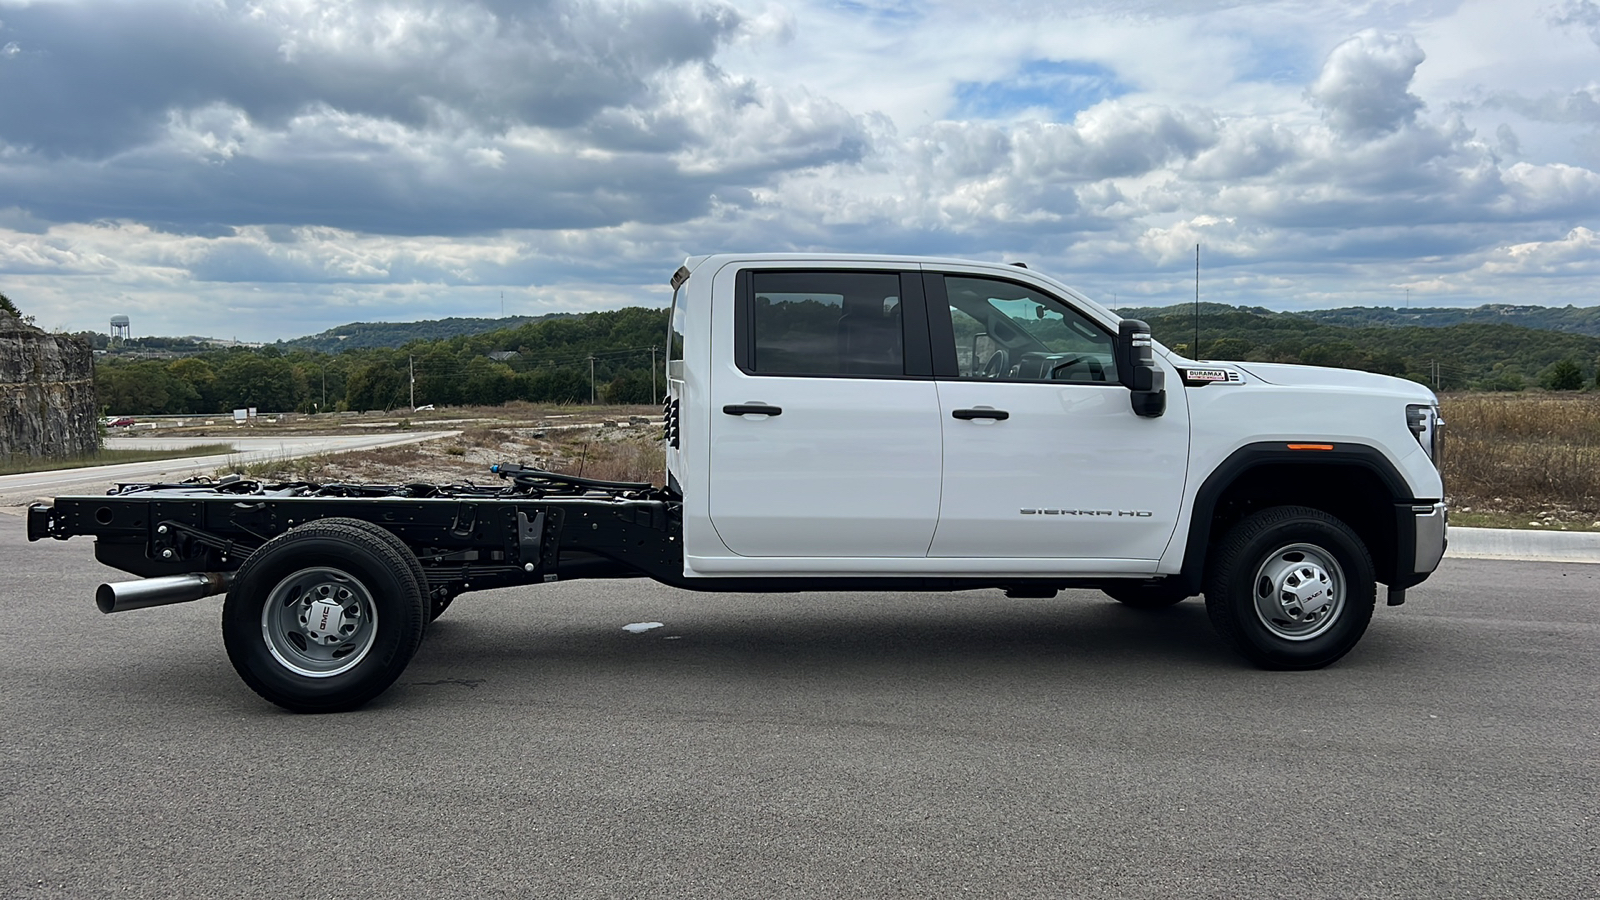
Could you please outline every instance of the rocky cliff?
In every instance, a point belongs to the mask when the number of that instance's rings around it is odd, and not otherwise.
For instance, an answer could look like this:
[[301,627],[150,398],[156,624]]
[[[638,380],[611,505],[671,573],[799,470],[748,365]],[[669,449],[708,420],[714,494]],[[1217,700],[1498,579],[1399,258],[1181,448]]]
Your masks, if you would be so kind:
[[47,334],[0,309],[0,462],[20,457],[71,456],[92,453],[97,449],[98,424],[93,377],[93,356],[88,346],[71,337]]

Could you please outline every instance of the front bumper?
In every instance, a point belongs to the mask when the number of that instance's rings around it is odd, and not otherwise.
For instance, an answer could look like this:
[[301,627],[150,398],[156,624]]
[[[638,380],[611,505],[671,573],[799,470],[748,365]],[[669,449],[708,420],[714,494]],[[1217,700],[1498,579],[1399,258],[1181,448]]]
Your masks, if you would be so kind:
[[1446,502],[1441,501],[1430,505],[1419,504],[1412,506],[1414,520],[1415,552],[1413,567],[1414,574],[1423,575],[1431,574],[1439,565],[1447,546],[1447,525],[1448,511]]

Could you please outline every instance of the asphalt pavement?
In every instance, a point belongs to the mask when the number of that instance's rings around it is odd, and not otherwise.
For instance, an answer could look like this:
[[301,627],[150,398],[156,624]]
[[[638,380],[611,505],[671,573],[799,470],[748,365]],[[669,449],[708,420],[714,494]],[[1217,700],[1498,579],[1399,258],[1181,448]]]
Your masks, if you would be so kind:
[[465,595],[439,620],[400,683],[361,712],[292,716],[258,699],[234,676],[220,643],[219,599],[105,616],[93,608],[94,585],[123,576],[93,563],[91,541],[25,543],[21,518],[0,517],[0,712],[0,896],[9,897],[1386,897],[1600,897],[1600,565],[1451,559],[1400,608],[1379,608],[1366,639],[1338,665],[1315,673],[1268,673],[1249,668],[1218,643],[1197,600],[1154,614],[1123,608],[1090,591],[1014,601],[992,591],[934,594],[695,595],[640,581],[568,583]]

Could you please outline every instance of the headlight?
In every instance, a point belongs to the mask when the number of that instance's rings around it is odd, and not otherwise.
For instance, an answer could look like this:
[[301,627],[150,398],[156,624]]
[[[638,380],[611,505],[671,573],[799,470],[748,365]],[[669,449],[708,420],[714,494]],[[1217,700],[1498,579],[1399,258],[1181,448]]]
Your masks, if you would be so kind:
[[1413,404],[1406,407],[1407,426],[1437,468],[1442,468],[1442,434],[1444,422],[1439,416],[1438,406]]

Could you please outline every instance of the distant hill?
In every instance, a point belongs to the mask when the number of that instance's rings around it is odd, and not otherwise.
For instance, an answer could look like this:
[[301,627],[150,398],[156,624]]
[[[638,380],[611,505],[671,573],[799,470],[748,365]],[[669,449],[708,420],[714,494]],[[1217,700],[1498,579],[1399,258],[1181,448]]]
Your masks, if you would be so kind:
[[315,352],[336,353],[357,349],[396,348],[417,340],[442,340],[510,329],[547,320],[573,317],[571,313],[555,313],[542,316],[514,316],[499,318],[472,318],[458,317],[412,322],[356,322],[332,328],[318,334],[279,342],[275,345],[285,351],[302,350]]
[[[1470,308],[1438,308],[1349,307],[1325,310],[1281,312],[1259,307],[1234,307],[1212,303],[1201,303],[1202,315],[1245,311],[1260,316],[1307,320],[1321,324],[1358,328],[1379,326],[1441,328],[1464,324],[1485,325],[1512,325],[1538,330],[1600,336],[1600,307],[1554,307],[1502,304],[1488,304]],[[1168,307],[1118,308],[1118,314],[1132,318],[1175,317],[1193,313],[1193,304],[1180,304]]]
[[[1199,316],[1200,358],[1212,359],[1298,363],[1360,369],[1422,380],[1449,389],[1513,390],[1536,383],[1557,363],[1567,359],[1577,364],[1586,383],[1593,383],[1596,363],[1600,358],[1600,335],[1514,324],[1506,316],[1427,325],[1412,322],[1363,322],[1348,324],[1323,321],[1315,314],[1293,313],[1201,303]],[[1160,308],[1123,308],[1119,314],[1148,321],[1157,340],[1188,356],[1195,331],[1194,307],[1188,303]],[[1334,310],[1327,313],[1355,315],[1373,310]],[[1554,313],[1582,313],[1588,310],[1554,309]],[[1468,313],[1474,310],[1439,310],[1439,312]]]
[[1322,323],[1357,327],[1372,325],[1413,326],[1436,328],[1462,324],[1510,324],[1534,329],[1600,336],[1600,307],[1553,307],[1501,304],[1489,304],[1472,308],[1425,308],[1399,309],[1386,307],[1366,308],[1346,308],[1293,313]]

